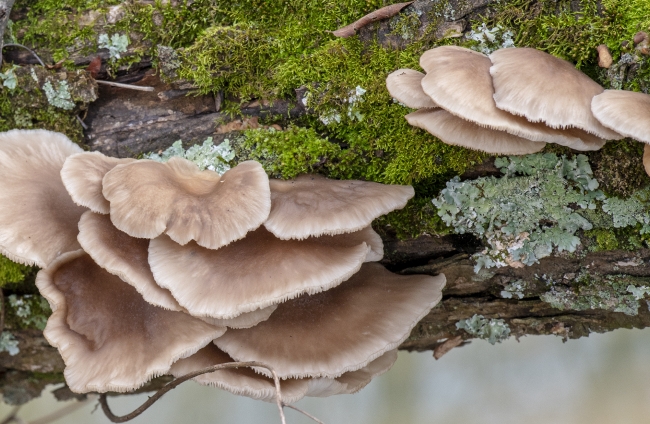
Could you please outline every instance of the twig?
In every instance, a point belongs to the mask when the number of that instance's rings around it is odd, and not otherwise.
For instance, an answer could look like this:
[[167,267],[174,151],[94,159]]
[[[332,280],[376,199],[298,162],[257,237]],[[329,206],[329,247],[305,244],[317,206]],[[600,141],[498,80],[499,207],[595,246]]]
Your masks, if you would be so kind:
[[28,424],[48,424],[59,419],[64,417],[74,412],[83,407],[90,402],[97,399],[97,395],[89,395],[85,400],[76,402],[72,404],[63,407],[45,416],[33,421],[28,422]]
[[76,118],[84,130],[87,130],[88,128],[88,127],[81,118],[77,115],[75,115]]
[[319,419],[315,417],[303,410],[295,406],[288,404],[284,404],[283,402],[283,406],[293,409],[299,412],[316,422],[320,424],[324,424],[325,423],[319,420]]
[[10,412],[0,423],[1,424],[8,424],[12,422],[17,421],[17,414],[20,409],[21,409],[22,405],[18,405],[13,408]]
[[[20,47],[29,51],[37,60],[41,66],[45,67],[45,64],[35,52],[29,48],[21,44],[15,43],[11,43],[9,44],[5,44],[1,47],[4,49],[6,47]],[[0,66],[2,62],[0,59]]]
[[105,392],[99,395],[99,402],[105,414],[110,421],[116,423],[121,423],[129,421],[137,417],[150,407],[165,394],[182,383],[190,379],[200,375],[224,369],[247,367],[256,367],[268,369],[272,374],[276,390],[276,400],[282,424],[286,424],[286,419],[283,410],[283,404],[281,397],[280,381],[275,371],[270,367],[264,364],[257,362],[230,362],[209,367],[183,375],[168,383],[159,390],[138,408],[129,414],[122,416],[117,416],[113,414],[108,405]]
[[135,90],[141,91],[145,91],[149,92],[154,91],[154,87],[146,86],[138,86],[120,83],[109,81],[100,80],[96,80],[97,83],[116,87]]

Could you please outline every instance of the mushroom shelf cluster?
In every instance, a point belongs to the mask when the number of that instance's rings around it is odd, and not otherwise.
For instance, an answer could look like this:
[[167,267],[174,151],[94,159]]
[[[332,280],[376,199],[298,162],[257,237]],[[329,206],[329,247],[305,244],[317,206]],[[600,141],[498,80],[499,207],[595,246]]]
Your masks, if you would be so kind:
[[[393,97],[406,106],[418,110],[405,116],[410,124],[428,131],[444,142],[494,154],[522,155],[539,152],[547,142],[559,144],[580,151],[598,150],[609,140],[619,140],[626,136],[649,144],[650,95],[620,90],[606,90],[568,62],[533,48],[506,48],[495,51],[489,55],[456,46],[444,46],[429,50],[420,57],[420,65],[427,75],[411,69],[399,69],[387,76],[387,89]],[[646,146],[646,155],[650,161],[650,152]]]
[[[15,130],[0,134],[0,252],[16,262],[41,266],[36,285],[53,309],[43,335],[64,357],[66,382],[74,392],[130,391],[163,374],[179,375],[231,361],[255,361],[270,366],[282,380],[283,401],[289,403],[304,397],[356,392],[391,367],[397,356],[396,350],[420,319],[440,301],[446,277],[422,275],[404,276],[393,274],[376,262],[383,258],[383,241],[369,226],[374,218],[405,205],[414,194],[412,187],[357,181],[339,181],[308,175],[290,181],[270,180],[257,162],[245,161],[221,175],[211,171],[200,171],[194,163],[178,157],[163,163],[148,160],[118,159],[83,151],[63,135],[42,130]],[[226,369],[196,377],[195,381],[259,399],[274,400],[275,387],[267,369]]]

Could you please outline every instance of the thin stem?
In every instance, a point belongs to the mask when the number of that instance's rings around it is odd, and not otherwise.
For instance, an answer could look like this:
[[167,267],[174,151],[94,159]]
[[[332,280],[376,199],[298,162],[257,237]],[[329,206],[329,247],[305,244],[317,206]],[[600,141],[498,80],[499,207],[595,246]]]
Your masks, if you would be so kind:
[[96,80],[97,83],[116,87],[129,89],[141,91],[145,91],[149,92],[154,91],[154,87],[146,86],[138,86],[120,83],[109,81],[100,80]]
[[15,43],[11,43],[9,44],[5,44],[1,47],[4,49],[6,47],[20,47],[29,51],[37,60],[41,66],[45,67],[45,65],[38,55],[32,50],[25,46],[21,44]]
[[247,367],[256,367],[268,369],[272,373],[274,382],[276,389],[276,401],[279,411],[282,424],[286,424],[286,419],[283,410],[283,403],[281,399],[280,381],[275,371],[270,367],[264,364],[257,362],[230,362],[209,367],[183,375],[166,384],[138,408],[129,414],[122,416],[117,416],[112,413],[107,402],[107,397],[105,393],[100,394],[99,398],[99,402],[105,414],[110,421],[116,423],[121,423],[129,421],[137,417],[150,407],[165,394],[182,383],[197,376],[208,373],[224,369]]
[[282,404],[286,407],[290,408],[299,412],[316,422],[320,424],[325,424],[317,418],[303,410],[295,406],[288,404]]

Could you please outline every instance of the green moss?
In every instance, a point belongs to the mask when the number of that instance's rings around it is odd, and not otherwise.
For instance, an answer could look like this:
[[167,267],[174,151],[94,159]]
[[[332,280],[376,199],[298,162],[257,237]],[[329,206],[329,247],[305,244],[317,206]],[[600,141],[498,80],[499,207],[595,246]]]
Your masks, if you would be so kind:
[[644,145],[645,144],[627,139],[617,141],[610,141],[599,151],[588,153],[589,157],[594,169],[594,176],[598,181],[602,190],[608,195],[624,197],[629,197],[636,191],[650,184],[650,180],[645,171],[642,161]]
[[432,205],[428,197],[416,197],[407,204],[403,209],[394,211],[377,219],[373,224],[374,228],[381,233],[391,230],[395,231],[395,235],[400,239],[409,239],[417,237],[423,234],[434,234],[441,235],[449,233],[450,229],[446,226],[442,220],[437,214],[436,208]]
[[19,264],[13,262],[4,256],[0,255],[0,288],[2,288],[9,284],[13,284],[22,282],[27,274],[32,270],[32,267]]

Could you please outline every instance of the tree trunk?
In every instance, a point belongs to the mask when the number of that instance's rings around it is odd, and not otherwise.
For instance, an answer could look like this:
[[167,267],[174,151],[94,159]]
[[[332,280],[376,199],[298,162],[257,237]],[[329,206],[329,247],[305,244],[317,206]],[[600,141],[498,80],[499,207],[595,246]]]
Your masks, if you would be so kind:
[[[474,338],[486,338],[495,343],[508,336],[553,334],[565,339],[585,336],[592,332],[605,332],[620,328],[644,328],[650,325],[650,312],[645,301],[634,297],[625,289],[627,285],[642,286],[650,281],[650,249],[591,251],[586,250],[542,259],[538,264],[521,268],[507,267],[481,270],[476,274],[471,256],[483,247],[480,241],[468,235],[421,235],[415,238],[399,239],[391,227],[378,222],[376,228],[384,238],[386,257],[382,262],[392,271],[404,274],[424,273],[433,275],[444,273],[448,279],[443,300],[416,327],[400,348],[419,351],[432,350],[436,358]],[[140,54],[141,59],[126,69],[118,69],[116,81],[133,85],[153,87],[149,92],[99,85],[95,102],[81,102],[81,109],[88,108],[84,118],[83,140],[88,148],[116,157],[136,157],[142,153],[163,150],[180,138],[186,146],[213,136],[215,144],[227,138],[236,137],[243,129],[260,127],[265,118],[281,115],[285,123],[300,123],[310,112],[300,101],[304,95],[304,87],[295,87],[296,97],[268,100],[256,99],[240,104],[241,114],[235,118],[221,109],[223,93],[196,96],[196,87],[187,81],[173,80],[161,81],[161,68],[153,68],[150,57],[137,52],[147,41],[132,43],[124,56]],[[14,356],[0,352],[0,390],[8,403],[23,403],[38,395],[46,383],[62,381],[63,363],[56,349],[49,346],[39,330],[19,328],[8,323],[7,329],[18,339],[20,352]],[[420,24],[415,33],[435,39],[459,36],[470,29],[469,24],[485,13],[489,13],[488,0],[450,1],[437,19],[433,10],[442,3],[419,0],[401,12],[420,16]],[[376,39],[384,46],[402,50],[412,41],[396,35],[389,19],[361,29],[357,36],[369,45]],[[474,178],[497,173],[491,158],[484,163],[466,171],[462,178]],[[8,49],[4,59],[24,66],[36,62],[25,50]],[[79,50],[67,57],[76,66],[87,65],[96,55]],[[12,19],[17,22],[25,18],[29,8],[21,3],[13,10]],[[110,55],[101,49],[102,68],[96,78],[107,78],[106,65]],[[97,32],[110,32],[111,22],[97,19],[94,25]],[[35,51],[51,61],[51,50],[34,43]],[[425,34],[433,19],[439,20],[435,34]],[[73,394],[61,388],[56,394],[62,399],[69,399]],[[484,326],[491,323],[497,327],[497,333],[486,333]],[[165,382],[163,377],[143,389],[150,389]],[[96,12],[102,16],[117,12],[112,8]],[[85,11],[84,16],[91,16],[94,11]],[[466,322],[476,316],[474,324]],[[16,293],[27,292],[17,288]]]

